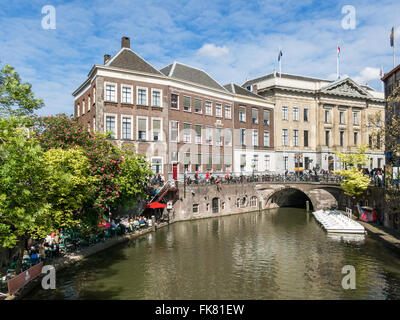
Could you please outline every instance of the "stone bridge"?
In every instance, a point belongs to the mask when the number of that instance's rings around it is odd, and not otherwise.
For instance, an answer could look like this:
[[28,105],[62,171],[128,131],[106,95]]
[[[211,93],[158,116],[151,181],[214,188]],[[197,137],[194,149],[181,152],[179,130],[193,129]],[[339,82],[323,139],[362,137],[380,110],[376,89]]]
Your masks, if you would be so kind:
[[306,201],[310,202],[310,209],[314,210],[327,209],[336,207],[340,207],[339,203],[343,203],[344,194],[339,184],[311,182],[256,182],[258,183],[226,184],[222,184],[221,190],[215,184],[199,185],[192,184],[186,187],[185,193],[183,186],[179,184],[177,200],[173,207],[174,220],[183,220],[215,216],[281,207],[305,207]]
[[339,199],[344,194],[339,184],[325,184],[309,182],[307,183],[301,183],[291,182],[289,183],[269,183],[257,184],[254,188],[261,202],[261,208],[270,208],[294,206],[294,207],[303,206],[306,201],[309,201],[314,210],[327,209],[335,207],[338,207]]

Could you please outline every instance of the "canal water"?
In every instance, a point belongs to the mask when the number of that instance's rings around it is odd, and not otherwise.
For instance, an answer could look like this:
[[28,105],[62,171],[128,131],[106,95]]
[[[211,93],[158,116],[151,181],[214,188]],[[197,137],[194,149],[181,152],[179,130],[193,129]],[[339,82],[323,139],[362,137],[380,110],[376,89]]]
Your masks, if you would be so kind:
[[[122,245],[111,248],[70,267],[57,275],[57,290],[38,289],[25,298],[32,299],[400,299],[400,258],[380,242],[368,236],[363,239],[339,239],[329,237],[317,223],[315,219],[303,209],[280,208],[272,210],[192,221],[175,223]],[[342,289],[342,268],[346,265],[354,266],[356,273],[356,289]]]

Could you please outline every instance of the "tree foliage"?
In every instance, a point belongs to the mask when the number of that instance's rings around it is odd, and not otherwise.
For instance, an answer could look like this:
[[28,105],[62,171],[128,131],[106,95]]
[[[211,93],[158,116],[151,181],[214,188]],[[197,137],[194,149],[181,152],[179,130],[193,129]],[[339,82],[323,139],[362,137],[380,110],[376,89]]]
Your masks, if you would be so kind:
[[339,171],[335,171],[335,173],[345,178],[341,181],[341,186],[347,196],[355,197],[361,195],[368,187],[370,183],[370,178],[362,172],[361,167],[366,164],[368,159],[366,153],[366,147],[367,146],[363,145],[358,148],[357,152],[353,153],[334,152],[339,157],[339,161],[343,163],[342,164],[343,169]]
[[20,116],[32,114],[36,110],[43,106],[43,100],[35,97],[31,89],[31,85],[28,83],[22,83],[18,74],[11,65],[6,64],[0,71],[0,117],[15,116]]

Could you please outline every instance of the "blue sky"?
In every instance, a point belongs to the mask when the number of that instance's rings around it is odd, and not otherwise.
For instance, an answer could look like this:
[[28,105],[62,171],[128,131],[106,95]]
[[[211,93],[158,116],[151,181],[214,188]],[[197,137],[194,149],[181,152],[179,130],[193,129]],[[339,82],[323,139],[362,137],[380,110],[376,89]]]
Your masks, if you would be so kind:
[[[12,0],[2,0],[0,8],[0,63],[13,65],[24,81],[30,82],[36,95],[44,99],[45,106],[38,114],[72,113],[73,107],[72,93],[86,78],[89,71],[94,64],[102,64],[104,53],[114,54],[119,50],[121,36],[131,37],[131,48],[157,68],[162,68],[175,60],[204,69],[220,83],[234,82],[241,84],[246,80],[273,72],[277,62],[279,47],[283,49],[282,72],[334,80],[336,72],[336,47],[339,40],[341,48],[340,67],[342,76],[349,76],[363,84],[367,84],[380,91],[379,71],[382,66],[385,73],[393,67],[392,50],[389,44],[389,36],[392,26],[400,26],[400,0],[373,1],[369,0],[346,1],[278,0],[226,1],[212,0],[194,1],[162,0],[134,1],[122,0],[72,1],[34,0],[28,1]],[[47,4],[56,8],[56,30],[46,30],[42,28],[42,8]],[[342,28],[342,8],[346,5],[352,5],[356,10],[356,26],[354,30]],[[396,27],[397,62],[400,62],[400,28]]]

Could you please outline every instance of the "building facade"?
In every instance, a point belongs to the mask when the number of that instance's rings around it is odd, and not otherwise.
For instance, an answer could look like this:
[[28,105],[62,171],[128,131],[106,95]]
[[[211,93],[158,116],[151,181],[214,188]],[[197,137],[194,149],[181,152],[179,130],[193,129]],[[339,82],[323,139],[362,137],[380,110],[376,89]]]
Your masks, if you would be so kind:
[[[208,171],[219,174],[229,173],[240,174],[248,174],[255,171],[260,172],[272,166],[274,141],[273,127],[274,123],[273,103],[267,98],[260,96],[233,84],[222,86],[204,71],[175,61],[159,71],[131,50],[129,37],[122,37],[121,48],[112,58],[109,54],[104,56],[104,65],[94,65],[90,71],[86,80],[73,94],[75,117],[90,130],[110,134],[110,139],[120,147],[127,146],[146,156],[154,172],[163,174],[166,178],[172,178],[173,167],[177,169],[180,179],[184,174],[193,175],[196,171],[200,173]],[[241,145],[238,152],[235,140],[242,127],[247,129],[246,139],[253,137],[253,143]],[[237,122],[235,118],[244,107],[248,115],[244,121]],[[259,122],[252,122],[251,113],[258,111]],[[257,159],[266,159],[256,167],[248,164]],[[245,166],[236,165],[243,159],[242,152],[246,158]],[[269,119],[267,123],[263,117],[267,112]]]
[[383,145],[374,146],[371,142],[373,127],[368,120],[370,115],[380,112],[384,113],[384,98],[382,92],[378,92],[367,86],[361,86],[349,78],[337,81],[332,81],[286,74],[270,74],[244,83],[243,87],[269,99],[275,104],[274,114],[275,120],[275,166],[274,170],[278,172],[291,172],[304,169],[309,170],[341,170],[341,164],[334,153],[335,151],[348,152],[354,152],[362,144],[368,145],[368,168],[382,168],[384,164],[384,158]]

